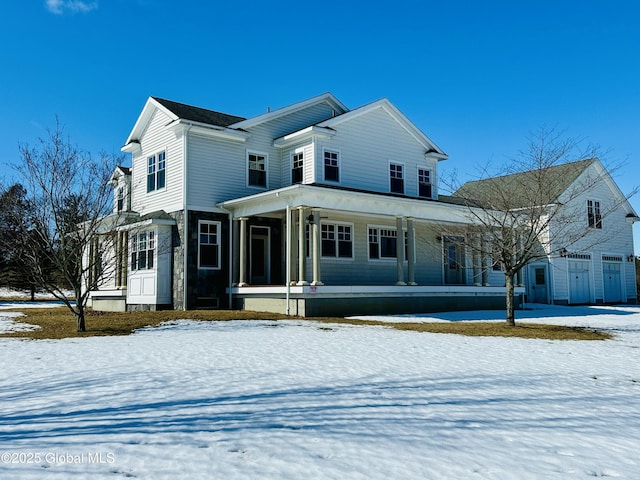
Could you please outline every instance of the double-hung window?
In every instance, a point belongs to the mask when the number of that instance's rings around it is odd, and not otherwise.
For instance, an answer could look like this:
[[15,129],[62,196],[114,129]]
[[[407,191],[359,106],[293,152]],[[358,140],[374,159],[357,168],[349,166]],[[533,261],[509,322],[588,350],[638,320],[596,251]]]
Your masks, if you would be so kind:
[[396,258],[396,251],[397,233],[395,229],[383,228],[373,228],[369,227],[369,258],[373,259]]
[[198,267],[201,269],[220,269],[220,226],[221,226],[220,222],[200,221],[199,224],[199,239],[198,262]]
[[588,227],[600,229],[602,228],[602,219],[601,215],[600,202],[592,200],[587,200],[587,207]]
[[125,190],[123,186],[119,186],[117,189],[117,212],[121,212],[124,210],[125,198]]
[[352,225],[346,224],[321,223],[321,255],[324,257],[347,258],[353,258],[353,244]]
[[340,182],[339,167],[339,153],[335,151],[324,150],[324,181]]
[[393,193],[404,194],[404,178],[403,165],[396,163],[389,163],[390,187],[390,192]]
[[166,153],[163,151],[147,157],[147,192],[163,189],[165,187],[166,179]]
[[[386,259],[397,258],[397,231],[395,228],[375,227],[368,227],[369,259]],[[403,231],[404,235],[404,255],[405,261],[408,257],[408,236],[406,231]]]
[[140,270],[153,269],[154,267],[154,260],[156,245],[155,231],[151,230],[145,232],[141,232],[131,235],[131,259],[130,263],[132,271]]
[[418,196],[425,198],[432,198],[431,170],[426,169],[418,168]]
[[303,152],[299,152],[292,155],[292,183],[294,184],[298,183],[302,183],[303,179],[304,157]]
[[262,187],[267,188],[267,156],[263,154],[248,152],[248,185],[251,186]]

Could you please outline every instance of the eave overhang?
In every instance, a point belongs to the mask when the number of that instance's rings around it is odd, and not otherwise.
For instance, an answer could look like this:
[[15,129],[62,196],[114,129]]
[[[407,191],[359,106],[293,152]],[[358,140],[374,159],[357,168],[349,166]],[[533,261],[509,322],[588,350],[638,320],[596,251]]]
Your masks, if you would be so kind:
[[339,190],[313,185],[303,185],[299,184],[280,189],[218,203],[217,206],[232,213],[234,218],[262,215],[286,210],[287,207],[292,208],[302,207],[345,212],[352,214],[385,217],[408,217],[418,220],[447,224],[468,224],[472,223],[467,207],[435,201],[402,197],[396,197],[366,192]]
[[187,130],[191,133],[198,134],[204,136],[240,142],[244,142],[251,136],[250,133],[240,130],[221,127],[183,119],[178,119],[169,123],[166,127],[175,133],[183,132]]
[[274,139],[273,146],[280,148],[284,148],[310,139],[316,136],[320,136],[324,138],[329,138],[336,134],[335,130],[325,127],[311,126],[306,128],[281,137]]

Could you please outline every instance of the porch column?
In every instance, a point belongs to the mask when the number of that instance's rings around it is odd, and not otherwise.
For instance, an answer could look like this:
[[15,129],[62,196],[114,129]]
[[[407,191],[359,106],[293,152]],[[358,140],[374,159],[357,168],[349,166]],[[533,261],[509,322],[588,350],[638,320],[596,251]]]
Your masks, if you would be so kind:
[[413,218],[409,217],[407,219],[408,252],[408,284],[413,286],[418,284],[415,281],[415,273],[414,269],[415,259],[415,244],[414,227]]
[[489,258],[486,253],[487,249],[487,245],[489,241],[483,234],[481,240],[481,263],[482,275],[481,273],[482,281],[482,286],[489,286],[489,282],[488,277],[489,273],[488,266],[489,262]]
[[298,275],[298,285],[308,285],[306,278],[306,209],[303,207],[299,207],[298,212],[299,219],[298,230],[298,266],[299,270]]
[[481,240],[479,235],[474,235],[473,242],[474,242],[473,255],[473,277],[475,286],[482,286],[482,269]]
[[404,281],[404,273],[403,269],[405,245],[404,239],[403,222],[403,217],[396,217],[396,245],[397,267],[397,280],[396,285],[407,285]]
[[296,260],[297,254],[296,249],[298,245],[296,236],[297,230],[295,229],[296,211],[295,209],[290,209],[290,214],[287,220],[290,224],[290,229],[289,227],[290,236],[286,239],[290,246],[289,251],[289,285],[295,285],[296,283],[295,276],[296,278]]
[[247,285],[246,281],[246,277],[247,265],[246,266],[247,250],[246,244],[247,220],[246,216],[241,218],[239,218],[240,224],[239,247],[239,279],[238,286],[242,287]]
[[321,252],[320,247],[320,215],[318,210],[313,210],[312,236],[313,276],[312,285],[324,285],[321,281],[320,268],[320,256]]
[[231,259],[232,267],[232,286],[238,286],[239,280],[239,247],[240,243],[239,224],[240,223],[238,218],[233,218],[233,222],[232,227],[233,228],[232,237],[233,244],[232,249],[232,261]]

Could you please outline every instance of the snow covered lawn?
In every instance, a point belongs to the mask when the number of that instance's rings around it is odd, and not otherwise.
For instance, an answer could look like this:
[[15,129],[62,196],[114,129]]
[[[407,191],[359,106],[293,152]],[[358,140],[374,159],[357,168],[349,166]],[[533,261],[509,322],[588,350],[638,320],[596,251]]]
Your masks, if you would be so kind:
[[[297,321],[176,322],[123,337],[99,337],[53,341],[0,340],[0,478],[32,479],[111,478],[168,479],[584,479],[596,477],[640,478],[640,308],[545,308],[518,313],[541,322],[593,326],[614,332],[616,339],[602,342],[555,341],[456,336],[399,331],[389,328],[321,324]],[[502,320],[502,312],[469,312],[430,316],[446,322],[475,318]]]

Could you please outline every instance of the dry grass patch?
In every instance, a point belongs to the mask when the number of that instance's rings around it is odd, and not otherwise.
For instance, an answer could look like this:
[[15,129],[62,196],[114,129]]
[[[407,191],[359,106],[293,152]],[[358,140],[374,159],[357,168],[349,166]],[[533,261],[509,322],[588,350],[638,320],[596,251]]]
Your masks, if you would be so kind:
[[184,319],[204,321],[257,320],[273,320],[294,319],[314,321],[329,324],[346,324],[368,326],[381,326],[403,330],[419,332],[454,334],[470,336],[494,336],[557,340],[605,340],[613,337],[608,333],[586,328],[538,324],[520,323],[515,327],[510,327],[502,322],[483,322],[401,323],[328,317],[306,319],[264,312],[228,310],[203,310],[181,311],[170,310],[153,312],[88,312],[86,318],[86,333],[77,333],[75,317],[64,307],[53,308],[13,309],[26,314],[15,321],[40,326],[36,330],[25,332],[13,332],[0,334],[3,337],[16,337],[34,339],[55,339],[96,336],[129,335],[136,329],[155,326],[163,322]]
[[173,320],[188,319],[206,321],[223,321],[249,319],[277,320],[290,317],[282,315],[261,312],[222,310],[205,310],[183,311],[171,310],[151,312],[100,312],[88,311],[85,318],[86,322],[86,332],[80,333],[76,330],[76,319],[64,306],[54,308],[35,308],[23,309],[17,308],[10,311],[19,311],[25,315],[14,319],[18,322],[35,325],[41,327],[27,332],[13,332],[0,334],[4,337],[17,337],[33,339],[55,339],[98,336],[129,335],[135,330]]

